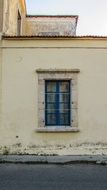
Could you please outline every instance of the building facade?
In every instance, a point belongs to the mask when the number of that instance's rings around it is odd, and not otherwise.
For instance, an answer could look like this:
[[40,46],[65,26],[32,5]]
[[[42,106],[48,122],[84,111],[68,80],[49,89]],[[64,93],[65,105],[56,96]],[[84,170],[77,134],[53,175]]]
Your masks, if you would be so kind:
[[[90,36],[86,37],[82,36],[76,36],[77,16],[51,16],[30,16],[26,16],[25,1],[19,1],[14,5],[18,9],[14,9],[17,16],[15,20],[9,20],[9,24],[4,24],[4,16],[1,22],[0,59],[0,154],[25,154],[48,155],[62,155],[103,154],[107,154],[107,140],[106,136],[107,128],[107,92],[106,88],[107,78],[107,38],[105,37]],[[9,27],[5,31],[3,26],[7,25],[10,26],[10,21],[14,23],[14,28]],[[2,11],[4,15],[4,11],[6,8],[5,6]],[[62,25],[58,24],[61,19]],[[71,22],[71,31],[69,30],[70,26]],[[11,5],[13,1],[9,1]],[[22,14],[20,10],[24,10]]]

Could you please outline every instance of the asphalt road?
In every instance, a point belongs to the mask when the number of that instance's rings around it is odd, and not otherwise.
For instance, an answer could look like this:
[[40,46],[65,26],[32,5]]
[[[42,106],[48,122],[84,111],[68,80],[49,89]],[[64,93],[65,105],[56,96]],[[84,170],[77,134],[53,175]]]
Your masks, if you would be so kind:
[[12,164],[0,164],[0,190],[106,190],[107,188],[107,166],[95,165],[82,164],[78,165],[42,165]]

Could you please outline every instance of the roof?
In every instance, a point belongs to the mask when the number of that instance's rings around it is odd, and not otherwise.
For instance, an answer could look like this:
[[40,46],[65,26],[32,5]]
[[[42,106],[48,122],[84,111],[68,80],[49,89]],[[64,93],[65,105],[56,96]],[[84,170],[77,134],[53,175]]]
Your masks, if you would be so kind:
[[56,18],[68,18],[66,17],[71,18],[78,18],[78,15],[26,15],[26,17],[30,17],[30,18],[34,17],[35,18],[40,18],[38,17],[42,18],[40,17],[44,18],[42,17],[51,18],[49,17],[53,18],[51,17]]
[[56,40],[61,39],[65,39],[78,40],[82,40],[80,39],[85,40],[96,40],[94,39],[98,40],[96,39],[103,40],[107,40],[107,36],[101,36],[93,35],[79,36],[60,36],[56,35],[50,36],[24,36],[26,35],[22,36],[9,36],[6,35],[2,36],[2,39],[13,40],[13,39],[16,40],[20,39],[18,40],[23,40],[30,39],[28,40],[33,39],[39,39],[37,40],[42,39],[58,39]]

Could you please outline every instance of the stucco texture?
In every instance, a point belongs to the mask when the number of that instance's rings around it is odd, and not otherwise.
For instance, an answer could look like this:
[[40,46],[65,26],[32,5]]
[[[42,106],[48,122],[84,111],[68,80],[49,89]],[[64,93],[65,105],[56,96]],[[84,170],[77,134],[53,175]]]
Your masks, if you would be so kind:
[[50,36],[54,35],[61,36],[75,36],[76,34],[77,17],[67,16],[63,17],[65,16],[60,17],[56,16],[44,17],[46,16],[37,16],[33,17],[34,16],[30,17],[26,17],[25,34],[27,35],[46,36]]
[[17,23],[18,11],[20,12],[21,18],[21,34],[22,36],[25,32],[25,23],[26,11],[26,7],[24,3],[24,0],[5,0],[4,3],[3,18],[3,33],[7,35],[17,35]]

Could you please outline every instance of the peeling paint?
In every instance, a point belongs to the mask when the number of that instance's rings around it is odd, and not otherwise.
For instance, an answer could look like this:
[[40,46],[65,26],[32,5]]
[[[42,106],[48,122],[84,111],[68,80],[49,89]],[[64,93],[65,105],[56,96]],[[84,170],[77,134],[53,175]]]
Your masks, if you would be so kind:
[[47,36],[75,36],[76,34],[77,18],[77,16],[73,17],[75,16],[70,16],[66,17],[62,16],[63,17],[59,16],[61,17],[55,16],[51,17],[47,16],[49,17],[44,16],[40,17],[39,16],[37,17],[27,17],[26,20],[26,34],[30,35]]
[[87,143],[79,144],[72,146],[74,145],[64,146],[60,145],[52,146],[40,146],[32,145],[24,147],[20,144],[22,143],[16,143],[18,144],[14,144],[11,146],[1,146],[0,149],[0,154],[2,154],[6,155],[10,154],[23,155],[21,154],[29,155],[33,154],[34,155],[69,155],[67,154],[76,155],[86,155],[101,154],[99,155],[107,154],[107,145],[106,143],[102,143],[102,145],[98,143],[94,144],[95,143]]

